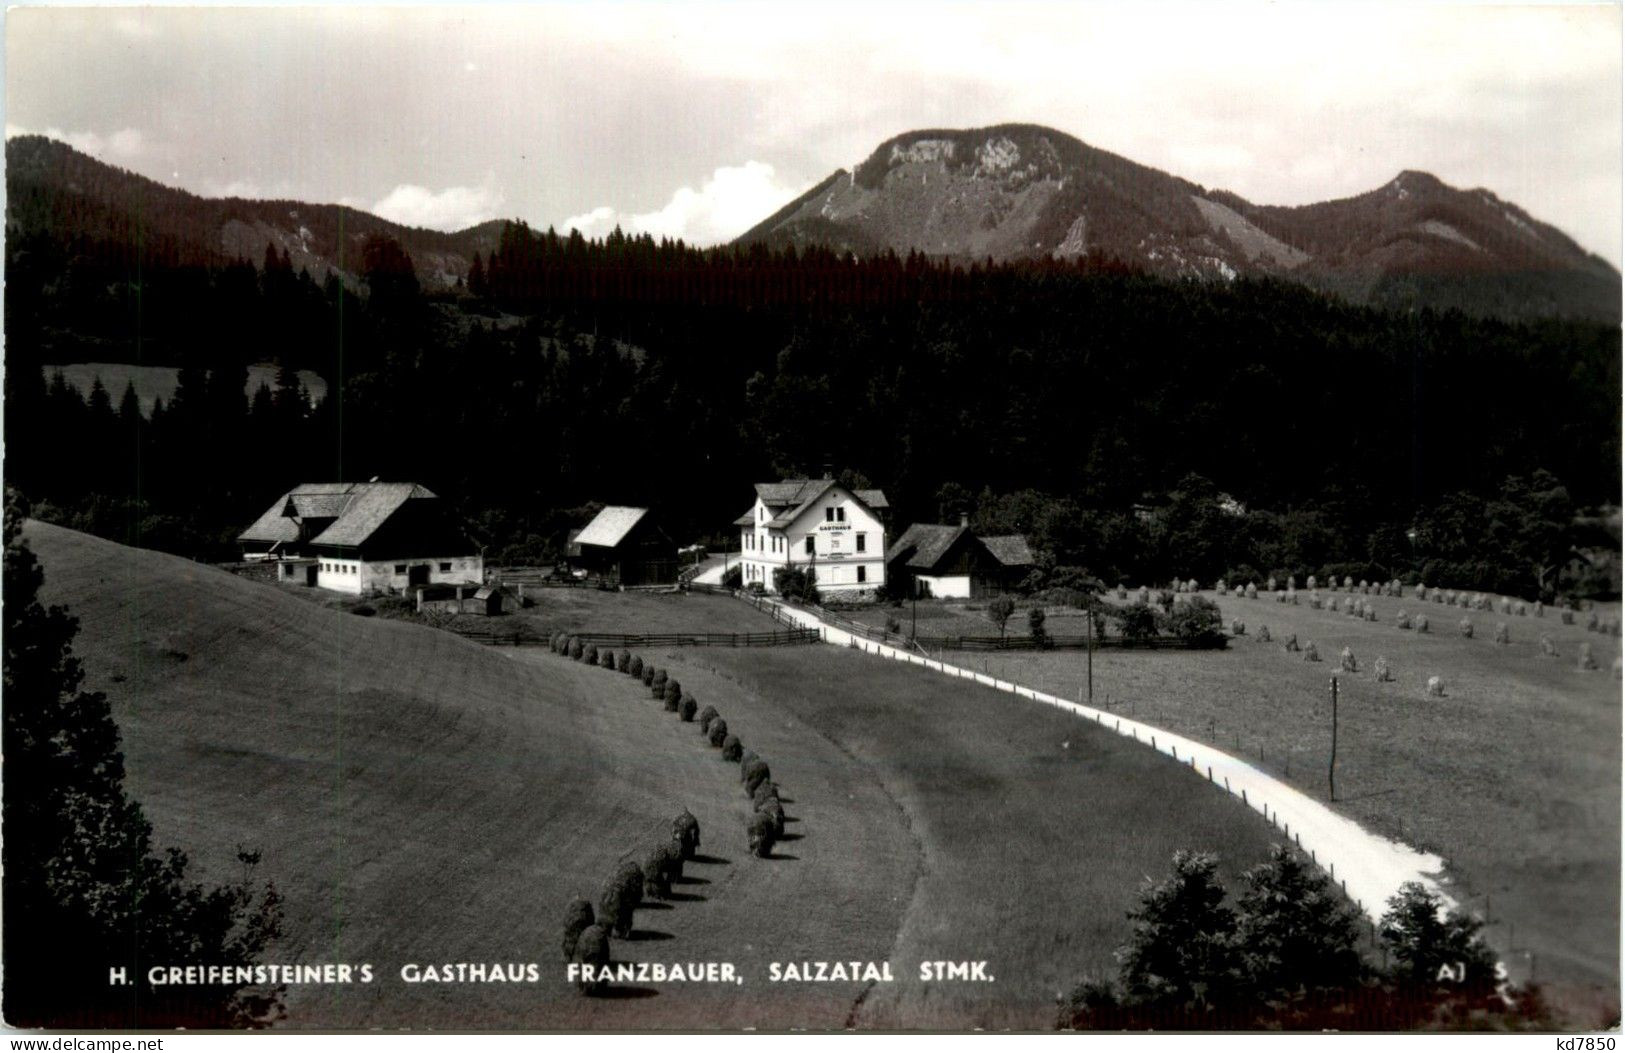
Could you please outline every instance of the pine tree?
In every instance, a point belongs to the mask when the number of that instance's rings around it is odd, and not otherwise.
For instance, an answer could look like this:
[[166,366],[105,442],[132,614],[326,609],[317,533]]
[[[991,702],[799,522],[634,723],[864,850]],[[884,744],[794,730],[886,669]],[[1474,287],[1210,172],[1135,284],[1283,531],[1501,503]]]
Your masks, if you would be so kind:
[[1131,1004],[1182,1013],[1198,1013],[1232,1005],[1239,986],[1240,958],[1236,944],[1237,919],[1233,911],[1224,905],[1225,891],[1217,876],[1217,858],[1211,854],[1180,850],[1173,858],[1174,874],[1162,882],[1145,886],[1138,906],[1127,915],[1134,924],[1130,942],[1119,951],[1125,999]]
[[1269,1001],[1281,1001],[1351,989],[1361,981],[1363,969],[1358,949],[1359,915],[1323,875],[1313,872],[1302,857],[1286,846],[1273,846],[1269,861],[1249,869],[1242,877],[1246,888],[1238,898],[1239,945],[1250,988],[1256,997]]
[[[120,736],[105,695],[81,690],[83,671],[70,646],[79,626],[62,607],[44,607],[37,597],[44,573],[20,533],[27,507],[15,491],[7,491],[4,524],[4,754],[7,767],[3,811],[5,1021],[21,1027],[245,1027],[267,1022],[280,1012],[281,992],[249,992],[243,985],[156,987],[146,984],[141,966],[172,962],[250,965],[280,932],[280,897],[270,884],[256,898],[250,875],[259,855],[238,849],[245,876],[236,886],[210,888],[186,883],[187,857],[175,848],[161,858],[152,852],[151,829],[139,805],[125,792]],[[111,969],[125,968],[129,984],[110,983]]]

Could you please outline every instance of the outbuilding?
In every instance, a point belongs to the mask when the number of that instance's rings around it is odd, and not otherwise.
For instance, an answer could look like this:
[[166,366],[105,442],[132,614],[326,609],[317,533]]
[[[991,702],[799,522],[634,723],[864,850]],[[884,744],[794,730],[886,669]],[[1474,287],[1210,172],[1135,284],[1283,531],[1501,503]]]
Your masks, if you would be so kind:
[[887,574],[905,594],[943,598],[975,598],[1013,591],[1032,568],[1032,555],[1025,538],[1018,535],[979,537],[963,522],[959,525],[913,523],[887,551]]
[[629,587],[671,585],[677,583],[679,568],[677,546],[649,509],[627,506],[605,506],[571,541],[571,557],[573,562],[601,580]]

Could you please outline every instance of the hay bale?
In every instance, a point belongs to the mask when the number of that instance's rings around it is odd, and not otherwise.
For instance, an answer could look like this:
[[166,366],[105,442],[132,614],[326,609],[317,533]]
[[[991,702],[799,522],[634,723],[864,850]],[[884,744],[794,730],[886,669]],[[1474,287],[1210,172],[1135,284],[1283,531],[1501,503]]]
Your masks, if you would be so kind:
[[666,900],[670,894],[671,877],[667,854],[672,847],[669,843],[651,848],[645,855],[641,865],[643,877],[643,897],[648,900]]
[[677,713],[682,695],[680,684],[677,680],[667,680],[662,693],[663,708],[668,712]]
[[700,844],[700,827],[696,818],[685,808],[672,822],[672,837],[683,859],[692,859]]
[[1339,599],[1335,596],[1333,596],[1327,600],[1326,609],[1331,612],[1337,612],[1339,609]]
[[641,656],[633,656],[631,659],[627,672],[628,676],[642,680],[644,672],[644,664]]
[[1289,592],[1295,591],[1297,587],[1297,580],[1295,574],[1293,574],[1288,576],[1286,589]]
[[1543,618],[1545,610],[1544,604],[1538,600],[1534,602],[1532,609],[1534,617]]
[[1286,603],[1286,594],[1284,590],[1276,591],[1276,602],[1282,604]]
[[1502,596],[1499,601],[1499,612],[1505,615],[1510,615],[1513,609],[1511,599]]
[[1580,646],[1578,661],[1578,669],[1585,671],[1597,670],[1598,666],[1590,642],[1583,642]]
[[1472,621],[1468,618],[1463,617],[1459,623],[1459,629],[1462,636],[1469,639],[1473,637],[1474,633],[1474,627]]
[[698,721],[703,735],[709,733],[709,725],[720,715],[713,705],[708,705],[698,714]]
[[1127,590],[1124,586],[1119,585],[1116,591],[1117,598],[1120,600],[1127,600]]
[[1368,604],[1365,610],[1365,620],[1369,622],[1376,622],[1378,619],[1377,610]]
[[630,670],[631,656],[629,652],[625,650],[621,650],[616,657],[616,670],[623,674],[628,674]]
[[1232,635],[1238,637],[1245,635],[1245,624],[1239,619],[1233,619],[1231,625]]
[[652,687],[655,674],[655,667],[650,663],[646,663],[640,677],[645,687]]
[[598,648],[594,645],[588,645],[584,650],[581,659],[584,664],[592,666],[598,664],[599,658]]
[[578,939],[583,931],[594,924],[595,916],[591,903],[584,898],[577,897],[568,904],[563,917],[561,946],[564,962],[573,961]]
[[1528,614],[1528,607],[1526,603],[1522,601],[1518,601],[1515,606],[1515,613],[1520,617],[1526,617]]
[[725,761],[738,762],[743,752],[742,744],[736,735],[728,734],[724,739],[722,746],[722,757]]
[[1220,578],[1217,583],[1215,589],[1216,593],[1222,596],[1228,593],[1225,578]]
[[1408,630],[1411,626],[1411,621],[1407,612],[1403,609],[1400,609],[1396,617],[1396,627],[1403,630]]
[[1295,633],[1288,633],[1283,642],[1285,650],[1289,652],[1298,652],[1300,649]]
[[1322,598],[1317,591],[1312,591],[1310,595],[1309,604],[1312,609],[1318,610],[1322,608],[1323,604]]
[[1351,575],[1345,575],[1343,582],[1343,587],[1346,592],[1353,593],[1355,586],[1355,582]]
[[1615,657],[1612,664],[1611,672],[1614,679],[1619,680],[1622,678],[1622,663],[1620,657]]
[[571,637],[567,645],[566,653],[569,658],[579,661],[584,653],[584,647],[580,639],[576,637]]
[[695,718],[697,707],[697,701],[690,695],[684,695],[680,703],[679,710],[680,719],[685,722],[692,722]]
[[761,773],[765,779],[768,772],[768,767],[764,761],[752,751],[746,751],[742,756],[740,762],[740,776],[742,783],[746,784],[746,792],[748,796],[754,789],[754,785],[751,780],[754,774]]
[[1277,591],[1277,587],[1276,578],[1272,575],[1267,578],[1266,587],[1266,591],[1271,592]]
[[757,785],[751,796],[753,806],[759,806],[768,798],[778,799],[778,784],[770,779]]
[[1389,664],[1386,659],[1382,657],[1378,657],[1375,661],[1374,665],[1375,679],[1380,682],[1390,682],[1394,680]]
[[1317,577],[1311,573],[1306,580],[1306,587],[1312,592],[1317,589]]
[[1510,633],[1507,624],[1503,622],[1499,622],[1496,627],[1494,637],[1494,642],[1499,645],[1510,645]]
[[1339,657],[1339,668],[1343,671],[1352,673],[1357,671],[1358,667],[1356,658],[1350,647],[1346,646],[1341,651]]
[[707,732],[707,739],[713,747],[721,747],[729,736],[726,721],[719,716],[712,721]]
[[1303,660],[1310,662],[1317,662],[1321,661],[1316,644],[1312,640],[1304,645],[1303,654]]
[[1249,582],[1245,589],[1245,597],[1248,599],[1256,599],[1258,595],[1258,588],[1253,584]]
[[781,803],[777,797],[767,799],[755,809],[756,814],[768,815],[773,824],[773,833],[775,841],[782,839],[785,825],[785,814]]
[[769,856],[777,839],[774,833],[774,822],[771,816],[758,811],[753,813],[747,824],[747,843],[749,851],[755,856],[764,858]]
[[1539,644],[1540,650],[1543,656],[1552,658],[1559,657],[1559,653],[1552,638],[1548,635],[1542,634],[1539,639]]
[[654,673],[648,685],[651,691],[651,696],[657,700],[662,698],[666,684],[669,678],[667,672],[662,668],[657,668]]
[[1413,627],[1416,632],[1420,634],[1429,632],[1429,620],[1426,615],[1418,615],[1413,622]]
[[1445,697],[1444,682],[1442,678],[1437,676],[1430,676],[1426,682],[1426,692],[1428,697],[1440,698]]
[[770,781],[770,768],[765,762],[757,761],[756,766],[746,775],[745,786],[746,793],[754,798],[755,790],[760,786]]
[[573,957],[574,963],[591,967],[595,979],[577,979],[577,987],[584,995],[601,991],[606,985],[604,981],[596,978],[597,972],[610,964],[611,960],[608,930],[601,924],[594,924],[584,929],[577,939]]
[[1268,625],[1261,625],[1256,638],[1261,642],[1271,642],[1271,634]]
[[1598,632],[1600,623],[1597,611],[1593,610],[1588,613],[1585,625],[1586,630],[1590,632]]
[[606,648],[600,653],[599,660],[599,664],[603,668],[613,671],[616,666],[616,660],[615,653],[610,649]]
[[1418,602],[1422,602],[1427,599],[1428,589],[1424,584],[1418,583],[1414,589],[1414,597]]

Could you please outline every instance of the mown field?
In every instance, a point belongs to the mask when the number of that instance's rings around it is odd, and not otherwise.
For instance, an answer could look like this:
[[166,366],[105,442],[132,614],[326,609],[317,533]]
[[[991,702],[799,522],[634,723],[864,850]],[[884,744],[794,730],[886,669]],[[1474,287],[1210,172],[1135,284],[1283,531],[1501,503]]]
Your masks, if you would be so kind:
[[[343,613],[207,567],[33,523],[26,532],[46,567],[46,598],[74,608],[90,686],[108,691],[124,733],[130,785],[154,822],[156,843],[187,848],[204,879],[234,877],[236,845],[256,846],[287,900],[287,930],[272,956],[284,962],[373,962],[379,981],[363,987],[290,989],[286,1027],[476,1028],[1048,1027],[1056,995],[1086,971],[1104,969],[1128,932],[1125,914],[1143,877],[1164,872],[1176,847],[1216,849],[1232,874],[1265,855],[1269,828],[1169,760],[1007,696],[829,648],[691,649],[660,657],[701,701],[716,705],[784,787],[792,834],[767,861],[746,855],[742,827],[749,810],[736,771],[627,678],[530,648],[486,648],[428,627]],[[558,966],[557,917],[571,895],[593,895],[619,856],[649,844],[683,805],[701,820],[705,857],[675,903],[639,911],[635,939],[614,944],[620,960],[736,962],[745,986],[631,985],[598,1000],[577,997]],[[405,963],[533,962],[544,965],[541,984],[405,984],[398,975]],[[896,984],[768,984],[768,961],[891,960]],[[988,959],[994,984],[920,984],[919,961]],[[661,597],[625,596],[652,620],[671,616]]]
[[[1621,712],[1619,683],[1608,672],[1620,641],[1559,620],[1465,611],[1408,599],[1364,596],[1379,612],[1378,622],[1360,621],[1346,614],[1231,596],[1218,599],[1227,625],[1239,617],[1247,631],[1224,652],[1104,651],[1094,654],[1095,704],[1155,722],[1238,753],[1306,791],[1326,797],[1330,736],[1329,681],[1343,646],[1354,651],[1359,671],[1340,674],[1336,807],[1371,828],[1444,855],[1459,898],[1490,920],[1489,934],[1519,978],[1533,975],[1579,1024],[1597,1025],[1618,1014],[1619,961]],[[1084,691],[1086,655],[1078,651],[947,654],[947,659],[1073,699]],[[1282,648],[1287,633],[1315,642],[1323,661],[1313,664]],[[1395,628],[1395,617],[1400,609],[1429,616],[1427,635]],[[1601,669],[1581,672],[1575,661],[1581,642],[1591,642]],[[1372,673],[1377,657],[1387,658],[1396,680],[1379,684]],[[1429,676],[1444,677],[1446,698],[1425,697]],[[1539,634],[1551,635],[1561,657],[1540,655]],[[1507,621],[1512,643],[1497,645],[1492,631]],[[1457,626],[1463,616],[1474,621],[1475,637],[1464,639]],[[1261,643],[1257,631],[1267,624],[1274,640]]]

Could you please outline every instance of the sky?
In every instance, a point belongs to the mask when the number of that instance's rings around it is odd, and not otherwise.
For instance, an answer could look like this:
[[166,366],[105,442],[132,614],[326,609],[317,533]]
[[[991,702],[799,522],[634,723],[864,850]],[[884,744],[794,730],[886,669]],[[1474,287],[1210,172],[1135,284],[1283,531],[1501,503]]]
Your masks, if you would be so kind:
[[920,128],[969,128],[1014,121],[1045,124],[1106,150],[1261,204],[1291,205],[1354,195],[1381,186],[1403,169],[1428,170],[1455,187],[1491,189],[1620,267],[1622,214],[1621,6],[1612,4],[1493,7],[1475,3],[1135,3],[674,2],[542,4],[521,7],[12,8],[6,16],[5,115],[7,134],[46,133],[116,165],[197,193],[346,203],[407,224],[452,230],[497,217],[602,235],[614,226],[708,244],[733,238],[837,168],[852,168],[890,136]]

